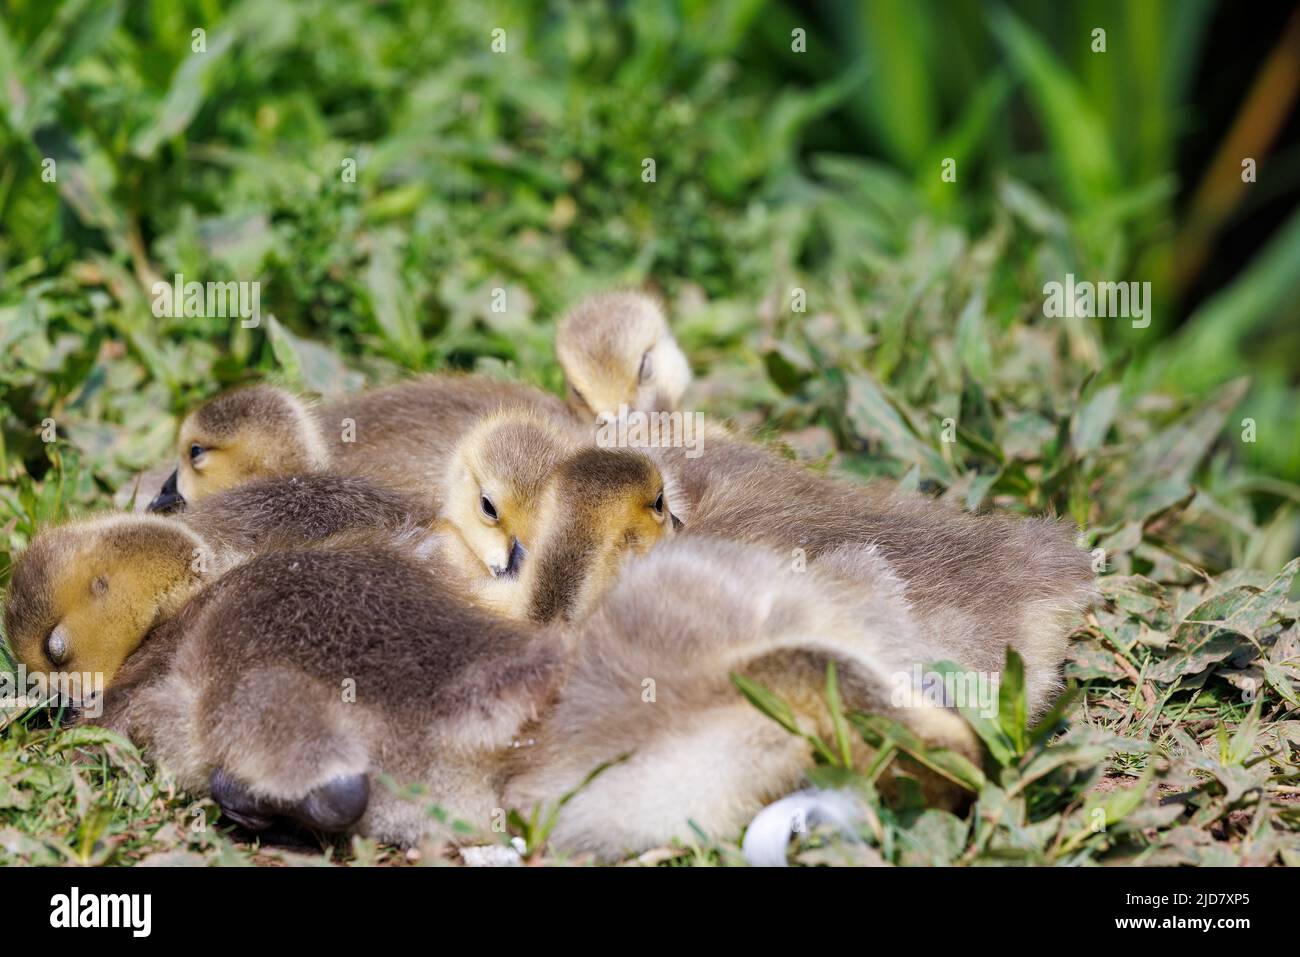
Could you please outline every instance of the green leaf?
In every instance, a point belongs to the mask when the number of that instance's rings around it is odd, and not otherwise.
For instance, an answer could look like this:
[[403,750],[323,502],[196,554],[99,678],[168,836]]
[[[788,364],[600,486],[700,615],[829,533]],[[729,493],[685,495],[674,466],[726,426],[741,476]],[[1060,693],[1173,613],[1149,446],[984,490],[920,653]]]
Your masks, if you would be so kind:
[[970,704],[959,704],[957,710],[983,742],[997,764],[1003,767],[1009,767],[1015,764],[1018,759],[1018,752],[1013,742],[1004,731],[998,721],[984,713],[978,706]]
[[891,402],[878,382],[868,373],[860,372],[849,376],[849,393],[846,411],[849,421],[859,436],[880,442],[886,449],[904,461],[921,465],[934,477],[951,478],[951,469],[934,448],[917,437]]
[[1062,729],[1067,715],[1074,704],[1082,696],[1082,690],[1076,686],[1068,689],[1057,698],[1049,709],[1037,722],[1030,731],[1029,738],[1030,746],[1037,747],[1045,745],[1049,739]]
[[266,315],[267,335],[275,358],[286,378],[324,396],[339,396],[358,388],[363,384],[363,377],[350,371],[333,350],[316,342],[294,335],[272,315]]
[[1024,753],[1027,745],[1028,713],[1023,660],[1018,653],[1008,646],[1004,666],[999,685],[999,709],[998,722],[1017,755]]
[[833,110],[851,96],[855,96],[868,80],[870,72],[862,62],[851,66],[839,77],[809,90],[788,86],[766,112],[765,131],[762,141],[763,147],[769,151],[769,176],[776,176],[794,169],[797,160],[800,134],[815,120]]
[[1101,446],[1118,410],[1121,391],[1119,386],[1111,385],[1099,390],[1079,408],[1071,422],[1071,443],[1081,455],[1095,450]]
[[1152,364],[1161,382],[1192,394],[1247,371],[1250,367],[1245,358],[1245,348],[1251,338],[1263,335],[1272,323],[1281,322],[1281,317],[1291,314],[1290,307],[1300,293],[1300,212],[1296,212],[1273,234],[1267,246],[1238,273],[1229,285],[1211,297],[1182,325],[1176,338],[1164,345]]
[[[1100,794],[1095,793],[1089,796],[1080,814],[1082,829],[1075,833],[1065,845],[1067,851],[1077,846],[1098,832],[1097,823],[1108,829],[1118,825],[1142,806],[1149,790],[1155,771],[1155,764],[1150,762],[1134,786]],[[1101,812],[1099,821],[1096,812]]]
[[268,341],[271,345],[273,354],[284,376],[290,383],[301,384],[303,380],[302,369],[297,350],[295,349],[290,335],[273,315],[266,315]]
[[952,782],[968,790],[977,792],[985,785],[985,776],[968,758],[952,750],[928,746],[903,724],[885,717],[854,712],[849,715],[849,719],[868,743],[877,748],[897,747],[919,763]]
[[731,679],[733,683],[750,702],[759,711],[792,733],[802,735],[802,730],[798,725],[792,710],[786,702],[757,682],[738,674],[732,674]]
[[901,165],[911,167],[923,156],[935,139],[937,102],[932,76],[923,54],[930,34],[929,11],[922,5],[906,0],[873,0],[855,4],[855,21],[861,27],[853,37],[855,47],[871,67],[872,82],[865,95],[854,102],[857,112],[884,143],[889,155]]
[[835,663],[828,660],[827,665],[826,694],[836,741],[843,766],[847,769],[853,765],[848,728],[839,691]]
[[932,203],[941,208],[954,206],[960,194],[951,183],[945,183],[938,174],[943,161],[950,158],[956,162],[959,182],[964,165],[986,141],[995,121],[1001,117],[1013,86],[1008,70],[1000,69],[992,73],[965,102],[962,114],[950,130],[930,150],[918,169],[918,183],[929,195]]
[[958,316],[956,335],[957,350],[964,367],[976,382],[986,385],[993,381],[992,344],[988,325],[985,321],[986,304],[984,292],[981,288],[972,294]]
[[926,809],[899,830],[899,863],[905,866],[949,866],[959,857],[965,845],[969,830],[968,823],[948,812],[935,809]]
[[1277,665],[1267,660],[1260,661],[1267,681],[1279,696],[1294,708],[1300,708],[1300,698],[1285,671]]
[[1250,647],[1235,635],[1221,633],[1216,637],[1198,644],[1194,649],[1177,653],[1147,668],[1145,672],[1146,679],[1161,684],[1168,684],[1182,677],[1199,674]]
[[131,138],[131,153],[142,159],[152,158],[162,143],[183,133],[192,121],[211,91],[227,53],[235,43],[236,33],[229,29],[218,32],[209,38],[204,52],[191,52],[176,71],[165,97],[148,124]]
[[39,64],[51,71],[72,66],[105,44],[121,20],[122,8],[121,0],[72,0],[59,8],[56,20],[48,25],[32,48],[27,51],[28,62],[33,65]]
[[377,326],[384,339],[407,364],[418,367],[423,363],[426,349],[412,306],[412,297],[403,282],[397,266],[396,237],[391,232],[375,235],[365,278]]
[[[1262,696],[1256,698],[1249,711],[1228,740],[1226,748],[1222,749],[1221,762],[1226,766],[1243,765],[1255,750],[1260,731],[1260,717],[1263,700]],[[1220,723],[1219,730],[1222,732],[1226,731],[1226,725]]]
[[1296,558],[1288,562],[1266,589],[1253,597],[1243,606],[1235,611],[1224,623],[1224,627],[1235,631],[1254,639],[1279,610],[1290,594],[1293,582],[1300,569],[1300,558]]
[[1005,7],[999,6],[991,10],[991,26],[994,34],[1023,77],[1036,113],[1052,147],[1050,154],[1075,208],[1085,210],[1113,195],[1118,185],[1119,177],[1107,129],[1091,106],[1083,90],[1045,43]]

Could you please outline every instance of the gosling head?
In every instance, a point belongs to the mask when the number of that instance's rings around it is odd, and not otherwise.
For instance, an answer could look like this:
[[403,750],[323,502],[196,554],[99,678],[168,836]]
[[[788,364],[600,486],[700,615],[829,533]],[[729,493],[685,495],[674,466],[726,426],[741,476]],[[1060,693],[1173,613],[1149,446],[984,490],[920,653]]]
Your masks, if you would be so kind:
[[154,626],[169,617],[202,585],[208,573],[202,540],[183,524],[154,516],[116,515],[73,522],[40,532],[16,561],[7,597],[4,620],[8,639],[17,661],[33,673],[68,672],[100,674],[107,685],[121,666]]
[[190,413],[182,423],[178,435],[179,465],[147,509],[152,512],[168,512],[253,479],[314,471],[327,465],[326,447],[315,422],[301,402],[287,391],[266,384],[224,392]]
[[526,566],[520,585],[521,616],[541,622],[581,617],[612,582],[626,559],[645,552],[665,538],[673,535],[681,523],[672,512],[662,473],[649,456],[635,450],[591,448],[579,451],[560,464],[549,483],[542,508],[542,525],[534,558]]
[[583,416],[617,415],[621,406],[644,412],[675,410],[692,375],[686,358],[670,331],[662,310],[654,298],[635,292],[617,292],[592,296],[579,303],[560,321],[556,335],[556,352],[568,383],[568,403]]
[[534,544],[541,501],[552,472],[576,446],[574,440],[532,411],[505,409],[484,417],[466,434],[451,457],[447,470],[442,518],[453,534],[448,552],[472,575],[517,576],[525,555]]

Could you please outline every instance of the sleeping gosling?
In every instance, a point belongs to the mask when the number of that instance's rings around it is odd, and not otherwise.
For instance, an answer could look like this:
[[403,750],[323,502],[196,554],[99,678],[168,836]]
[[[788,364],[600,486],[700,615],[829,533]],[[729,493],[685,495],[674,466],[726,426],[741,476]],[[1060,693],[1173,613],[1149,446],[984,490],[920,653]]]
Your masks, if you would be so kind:
[[687,448],[671,447],[649,450],[665,473],[675,475],[685,534],[715,536],[774,548],[795,567],[847,545],[875,546],[901,579],[913,614],[926,631],[945,634],[958,659],[987,672],[1000,668],[1004,646],[1014,646],[1031,666],[1025,677],[1033,709],[1040,710],[1060,685],[1059,662],[1064,658],[1069,634],[1097,594],[1089,559],[1064,524],[1047,518],[1020,518],[997,514],[974,515],[918,494],[904,493],[885,483],[869,485],[819,474],[711,425],[705,432],[702,455],[692,458]]
[[620,407],[646,412],[675,410],[691,378],[690,364],[671,333],[659,303],[639,292],[622,291],[594,295],[582,300],[561,319],[556,330],[556,354],[566,376],[569,406],[580,416],[589,419],[618,414]]
[[396,385],[311,407],[286,390],[265,384],[231,390],[215,397],[185,416],[177,435],[178,465],[149,506],[150,511],[166,513],[252,479],[308,473],[328,468],[341,473],[360,476],[440,507],[436,489],[454,447],[477,420],[501,408],[526,408],[554,421],[559,431],[578,428],[565,404],[557,397],[528,386],[473,375],[426,375]]
[[16,560],[4,611],[5,630],[16,660],[33,673],[72,671],[101,675],[110,684],[120,666],[150,631],[162,624],[205,585],[259,552],[333,538],[381,540],[421,550],[431,517],[399,493],[347,476],[320,473],[252,482],[205,499],[187,511],[183,521],[148,515],[109,515],[80,520],[42,530]]
[[634,450],[583,448],[563,460],[550,474],[535,511],[533,554],[515,579],[498,578],[481,585],[473,592],[477,601],[511,618],[539,623],[580,618],[611,585],[627,559],[643,554],[674,534],[681,524],[672,509],[673,484],[648,455]]

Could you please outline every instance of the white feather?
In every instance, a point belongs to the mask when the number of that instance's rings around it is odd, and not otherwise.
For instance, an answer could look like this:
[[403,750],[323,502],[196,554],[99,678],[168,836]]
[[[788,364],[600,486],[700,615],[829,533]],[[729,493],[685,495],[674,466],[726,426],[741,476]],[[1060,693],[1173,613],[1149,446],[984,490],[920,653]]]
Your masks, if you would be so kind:
[[787,852],[790,839],[795,833],[802,833],[821,825],[830,825],[846,838],[856,842],[861,840],[856,826],[864,817],[862,809],[856,798],[843,791],[803,790],[772,803],[758,813],[748,827],[742,846],[743,855],[749,865],[759,867],[788,867]]

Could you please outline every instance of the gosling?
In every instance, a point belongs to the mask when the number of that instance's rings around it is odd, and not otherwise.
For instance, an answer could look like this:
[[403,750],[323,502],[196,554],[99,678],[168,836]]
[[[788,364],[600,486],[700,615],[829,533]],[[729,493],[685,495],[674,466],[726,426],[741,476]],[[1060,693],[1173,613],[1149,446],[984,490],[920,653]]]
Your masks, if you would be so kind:
[[321,474],[259,480],[212,496],[187,511],[183,521],[148,515],[109,515],[75,521],[40,532],[16,561],[5,606],[5,630],[16,659],[32,673],[69,670],[102,675],[107,684],[148,632],[169,619],[186,601],[222,574],[260,552],[331,539],[384,540],[425,555],[436,545],[427,535],[431,517],[403,495],[353,477]]
[[442,483],[444,501],[439,524],[445,532],[444,553],[468,580],[486,573],[497,576],[517,577],[527,550],[534,544],[543,495],[555,469],[581,446],[578,434],[556,429],[552,421],[527,408],[493,412],[471,427],[450,457]]
[[510,618],[539,624],[581,618],[614,582],[626,560],[645,553],[674,534],[682,524],[672,511],[673,483],[646,454],[632,450],[583,448],[566,458],[551,472],[535,511],[535,555],[524,564],[521,574],[512,579],[493,579],[472,590],[476,601]]
[[637,292],[625,291],[593,295],[579,302],[559,322],[556,333],[556,353],[567,379],[568,401],[575,413],[588,420],[605,415],[617,415],[621,407],[642,412],[675,411],[692,376],[688,361],[670,331],[661,307],[653,298]]
[[358,475],[438,507],[437,484],[456,445],[479,418],[503,408],[528,408],[563,432],[579,428],[563,402],[557,397],[525,385],[466,375],[423,376],[394,386],[310,407],[286,390],[265,383],[220,394],[187,415],[178,432],[178,465],[150,504],[149,511],[166,513],[252,479],[308,473],[328,468],[343,474]]
[[648,449],[665,473],[675,475],[678,507],[688,535],[714,536],[774,548],[796,567],[847,545],[876,546],[904,583],[907,602],[924,630],[946,635],[959,661],[986,672],[998,669],[1005,646],[1014,646],[1031,666],[1025,677],[1033,710],[1040,710],[1060,686],[1059,663],[1064,658],[1070,633],[1084,610],[1097,599],[1088,553],[1079,548],[1065,525],[1052,519],[971,514],[882,483],[871,485],[823,476],[711,425],[704,434],[704,454],[693,458],[684,447]]

